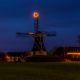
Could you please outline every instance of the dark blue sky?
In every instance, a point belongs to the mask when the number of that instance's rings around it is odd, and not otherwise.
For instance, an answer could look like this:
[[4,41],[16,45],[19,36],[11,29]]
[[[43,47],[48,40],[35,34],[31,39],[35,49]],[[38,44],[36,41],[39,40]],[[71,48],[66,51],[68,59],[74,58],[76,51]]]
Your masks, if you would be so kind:
[[48,52],[52,47],[57,46],[62,46],[64,45],[68,47],[71,46],[78,46],[77,42],[76,44],[77,37],[80,33],[80,0],[0,0],[0,51],[4,52],[13,51],[26,51],[28,47],[29,48],[32,49],[33,45],[33,42],[31,38],[16,38],[16,32],[34,32],[34,21],[33,14],[35,11],[39,13],[39,30],[41,31],[45,30],[46,31],[56,31],[57,35],[56,37],[48,37],[44,38],[45,46]]

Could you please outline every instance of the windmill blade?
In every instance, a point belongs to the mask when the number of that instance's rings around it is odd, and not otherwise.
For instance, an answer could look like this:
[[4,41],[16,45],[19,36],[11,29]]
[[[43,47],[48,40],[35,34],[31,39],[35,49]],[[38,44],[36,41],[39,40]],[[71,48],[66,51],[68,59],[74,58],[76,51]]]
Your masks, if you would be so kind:
[[22,37],[27,38],[25,37],[30,37],[30,35],[34,35],[34,33],[17,33],[19,32],[16,33],[17,37]]
[[20,37],[23,38],[21,37],[25,38],[30,36],[27,34],[20,33],[16,33],[16,37]]
[[43,35],[46,36],[56,36],[56,31],[52,31],[48,32],[46,31],[42,31]]

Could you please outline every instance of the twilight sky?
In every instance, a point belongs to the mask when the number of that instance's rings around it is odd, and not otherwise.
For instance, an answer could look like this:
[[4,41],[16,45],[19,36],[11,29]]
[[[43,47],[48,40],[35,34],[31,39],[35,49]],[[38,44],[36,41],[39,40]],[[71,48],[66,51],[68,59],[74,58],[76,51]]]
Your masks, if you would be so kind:
[[76,43],[77,37],[80,33],[80,0],[0,0],[0,52],[6,52],[4,53],[11,51],[26,51],[28,47],[29,48],[32,49],[33,45],[33,40],[30,38],[16,38],[16,32],[35,32],[34,29],[34,21],[33,14],[34,12],[38,12],[39,14],[39,30],[42,31],[56,31],[57,35],[55,38],[55,36],[51,37],[44,37],[44,43],[45,47],[47,50],[48,52],[52,47],[57,46],[63,46],[65,45],[66,47],[73,46],[78,46],[78,43]]

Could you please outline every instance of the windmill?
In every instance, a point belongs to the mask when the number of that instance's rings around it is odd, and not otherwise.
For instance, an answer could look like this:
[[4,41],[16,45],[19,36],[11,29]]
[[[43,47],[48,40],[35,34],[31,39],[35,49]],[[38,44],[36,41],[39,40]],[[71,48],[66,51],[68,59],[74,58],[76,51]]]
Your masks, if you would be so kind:
[[17,33],[16,32],[17,36],[24,37],[26,37],[30,35],[30,36],[34,42],[34,43],[31,53],[32,57],[34,55],[47,55],[47,52],[44,46],[43,39],[44,36],[56,36],[56,32],[54,31],[50,32],[44,31],[40,32],[42,31],[38,31],[38,25],[39,13],[35,12],[34,11],[33,17],[34,15],[34,28],[36,32],[37,33]]

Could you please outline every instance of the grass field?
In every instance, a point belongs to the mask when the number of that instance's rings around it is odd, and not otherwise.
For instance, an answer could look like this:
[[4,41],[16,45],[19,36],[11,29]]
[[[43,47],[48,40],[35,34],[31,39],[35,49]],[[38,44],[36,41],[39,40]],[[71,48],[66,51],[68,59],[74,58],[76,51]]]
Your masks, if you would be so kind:
[[18,62],[12,63],[8,63],[4,62],[3,64],[1,61],[0,66],[0,80],[80,80],[80,62],[29,62],[27,63],[28,62],[22,63]]

